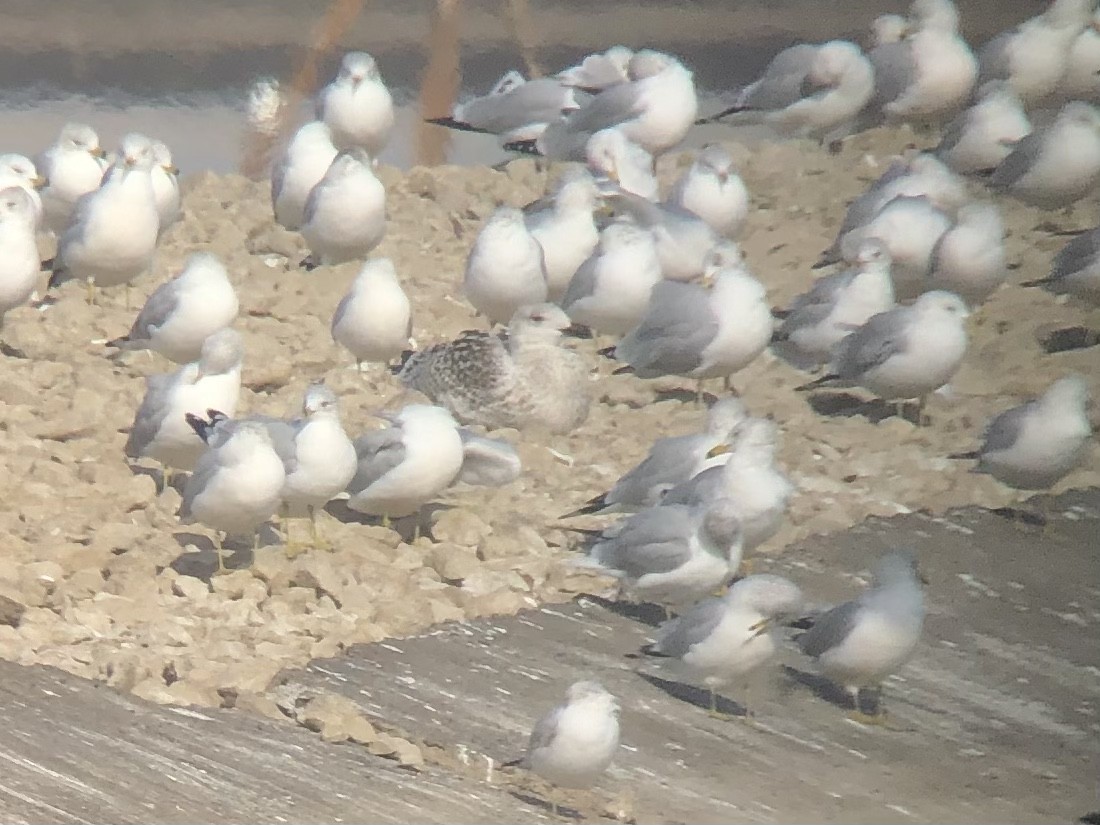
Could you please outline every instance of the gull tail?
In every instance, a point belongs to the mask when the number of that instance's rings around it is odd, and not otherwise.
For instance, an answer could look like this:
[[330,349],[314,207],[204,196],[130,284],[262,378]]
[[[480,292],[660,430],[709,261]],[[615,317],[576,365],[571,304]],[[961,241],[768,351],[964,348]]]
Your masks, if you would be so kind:
[[527,155],[542,156],[534,139],[528,140],[520,140],[507,142],[502,146],[505,150]]
[[1053,282],[1050,277],[1023,282],[1019,285],[1022,287],[1043,287]]
[[394,375],[400,375],[408,363],[417,353],[416,351],[411,349],[402,351],[399,357],[399,363],[388,365],[388,371]]
[[668,654],[660,650],[657,643],[650,643],[639,648],[639,651],[642,655],[655,658],[670,658]]
[[190,413],[185,413],[185,420],[204,443],[210,444],[218,426],[229,419],[228,415],[218,410],[207,409],[208,420]]
[[613,371],[612,375],[634,374],[635,370],[633,366],[627,365],[620,367]]
[[821,269],[838,263],[842,260],[838,250],[831,248],[823,252],[819,258],[819,260],[812,265],[812,269]]
[[584,515],[594,514],[599,512],[606,507],[606,494],[601,494],[590,499],[581,507],[575,510],[560,516],[559,519],[566,519]]
[[806,384],[796,387],[795,390],[800,392],[804,391],[808,391],[822,387],[824,387],[840,378],[839,374],[829,373]]
[[122,350],[130,348],[130,339],[128,334],[114,339],[107,341],[104,346],[110,348]]
[[946,457],[950,459],[961,460],[975,460],[980,458],[980,452],[976,450],[973,451],[950,454]]
[[597,350],[597,354],[611,360],[616,360],[616,345],[613,345]]
[[463,121],[457,120],[453,117],[447,116],[448,117],[429,118],[425,118],[425,122],[431,124],[460,131],[484,134],[489,134],[488,130],[481,128],[475,127],[468,123]]

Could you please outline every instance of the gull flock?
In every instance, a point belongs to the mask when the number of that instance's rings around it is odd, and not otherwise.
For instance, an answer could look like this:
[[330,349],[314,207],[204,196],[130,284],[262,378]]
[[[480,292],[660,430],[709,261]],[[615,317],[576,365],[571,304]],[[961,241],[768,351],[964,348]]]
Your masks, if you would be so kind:
[[[788,619],[808,623],[798,648],[853,697],[853,709],[864,722],[885,719],[880,701],[866,714],[861,700],[906,663],[918,644],[925,611],[916,558],[903,548],[885,548],[867,591],[851,601],[807,617],[811,604],[796,585],[770,573],[738,577],[750,554],[779,530],[796,489],[775,457],[782,424],[750,413],[735,393],[735,376],[769,349],[808,374],[801,392],[852,386],[888,403],[916,402],[914,424],[936,426],[925,410],[968,357],[967,318],[1007,279],[1000,197],[1048,210],[1064,209],[1096,191],[1100,175],[1100,81],[1100,15],[1091,0],[1055,0],[1043,13],[973,51],[958,33],[959,15],[951,0],[914,0],[908,16],[879,18],[870,52],[844,40],[785,49],[720,112],[702,113],[691,70],[672,54],[617,46],[543,79],[508,72],[491,90],[431,122],[492,136],[506,148],[568,164],[546,196],[522,210],[501,206],[483,223],[455,285],[487,327],[424,346],[411,345],[411,303],[391,260],[370,256],[386,233],[386,192],[374,163],[392,135],[395,107],[373,56],[346,53],[337,77],[316,95],[314,116],[286,141],[270,173],[273,219],[306,240],[308,271],[355,260],[363,268],[331,316],[331,337],[361,367],[381,363],[418,401],[376,413],[385,426],[353,437],[342,427],[337,396],[320,379],[308,386],[298,418],[237,417],[245,345],[232,327],[241,306],[223,263],[209,252],[195,252],[177,275],[154,291],[112,349],[155,351],[178,367],[149,377],[124,450],[131,460],[159,463],[165,487],[183,473],[180,520],[257,541],[265,524],[279,518],[288,553],[323,551],[321,514],[332,500],[382,522],[413,516],[455,483],[507,485],[523,472],[513,446],[484,432],[509,427],[532,439],[576,430],[589,414],[595,365],[569,344],[573,336],[598,337],[616,368],[646,379],[673,377],[725,386],[700,432],[660,438],[640,464],[566,518],[618,514],[618,520],[588,534],[573,565],[617,578],[621,596],[661,604],[669,617],[646,652],[677,674],[715,692],[775,660]],[[92,127],[70,123],[37,159],[0,154],[0,315],[35,300],[43,267],[51,273],[41,308],[76,297],[63,284],[80,281],[91,304],[99,289],[124,288],[151,268],[160,238],[181,216],[180,186],[167,145],[130,133],[108,157]],[[720,144],[707,145],[661,199],[653,163],[701,123],[763,123],[782,136],[833,142],[879,124],[904,124],[942,136],[934,149],[896,160],[853,204],[817,267],[834,267],[785,308],[774,308],[737,243],[752,205],[732,157]],[[1016,489],[1047,490],[1084,461],[1092,438],[1085,377],[1057,375],[1045,395],[994,417],[980,446],[950,455]],[[587,787],[609,766],[619,745],[618,701],[596,682],[581,681],[534,728],[523,764],[558,787]],[[1025,284],[1100,306],[1099,228],[1073,238],[1052,262],[1050,276]],[[56,257],[42,263],[37,237],[56,237]],[[309,540],[291,540],[290,520],[309,519]]]

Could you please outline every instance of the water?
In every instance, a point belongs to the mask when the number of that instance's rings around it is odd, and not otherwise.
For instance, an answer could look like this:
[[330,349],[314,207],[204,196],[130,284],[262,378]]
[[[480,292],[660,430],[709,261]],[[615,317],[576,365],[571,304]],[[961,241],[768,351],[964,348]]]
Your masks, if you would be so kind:
[[[326,4],[278,0],[5,0],[5,21],[0,36],[0,149],[33,155],[51,141],[64,121],[82,120],[95,126],[108,147],[128,130],[142,131],[168,141],[182,170],[229,171],[239,168],[244,139],[243,102],[250,83],[267,74],[287,81],[304,60]],[[752,79],[776,51],[796,41],[844,37],[861,41],[875,14],[904,11],[906,3],[887,0],[824,0],[648,2],[553,0],[439,0],[439,7],[457,6],[455,31],[434,23],[436,0],[372,1],[341,34],[339,45],[317,63],[320,77],[331,77],[343,48],[363,48],[375,55],[399,105],[396,134],[382,160],[403,167],[434,158],[457,163],[493,163],[505,157],[490,136],[444,135],[435,127],[422,127],[419,99],[427,97],[426,115],[448,114],[451,85],[461,97],[486,91],[507,68],[526,68],[525,57],[549,72],[614,43],[656,47],[680,55],[693,68],[705,102]],[[959,4],[967,37],[976,44],[1041,8],[1034,0],[962,0]],[[444,53],[448,47],[457,51],[459,78],[443,63],[440,84],[425,86],[422,80],[432,52]],[[517,5],[530,7],[518,26],[510,24],[509,10]],[[358,0],[335,0],[351,8]]]

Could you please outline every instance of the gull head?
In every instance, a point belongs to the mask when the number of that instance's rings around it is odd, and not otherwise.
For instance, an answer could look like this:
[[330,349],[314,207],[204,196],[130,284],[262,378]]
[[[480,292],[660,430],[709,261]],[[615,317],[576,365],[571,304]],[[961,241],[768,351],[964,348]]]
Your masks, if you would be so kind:
[[601,232],[599,244],[601,251],[605,253],[615,250],[645,245],[654,247],[653,235],[630,220],[620,219],[611,223]]
[[731,155],[719,144],[707,144],[700,152],[695,161],[697,168],[704,173],[712,175],[718,179],[723,185],[734,172],[734,161]]
[[616,183],[620,182],[619,164],[626,155],[629,140],[618,128],[607,128],[594,133],[588,140],[585,147],[586,161],[592,170]]
[[1067,103],[1058,119],[1065,118],[1069,123],[1090,129],[1100,134],[1100,110],[1090,104],[1078,101]]
[[946,317],[956,317],[961,322],[970,316],[970,311],[965,301],[957,294],[943,290],[933,290],[922,294],[913,304],[913,308],[922,316],[936,315]]
[[35,219],[34,205],[31,198],[23,188],[16,186],[0,189],[0,223],[5,223],[9,221],[22,221],[33,227]]
[[754,610],[767,617],[791,616],[798,613],[803,607],[804,597],[799,587],[784,577],[772,574],[759,574],[748,576],[732,585],[725,598],[727,602],[739,604]]
[[529,333],[542,333],[552,338],[557,338],[563,333],[571,331],[573,327],[572,322],[564,310],[552,303],[539,304],[522,306],[514,314],[509,324],[509,330],[510,334]]
[[120,166],[126,171],[135,170],[150,171],[156,163],[153,142],[146,136],[136,133],[129,133],[122,139],[118,153]]
[[857,46],[847,41],[830,41],[819,47],[811,65],[808,78],[811,84],[817,87],[830,88],[839,85],[854,63],[862,59],[862,54]]
[[617,715],[619,711],[619,701],[599,683],[595,681],[579,681],[570,686],[566,693],[566,699],[569,704],[579,704],[592,705],[598,708],[603,708],[609,715]]
[[657,75],[675,66],[681,66],[681,62],[671,55],[653,50],[646,49],[636,52],[631,58],[627,68],[629,79],[638,80]]
[[36,187],[40,185],[40,180],[35,163],[25,156],[14,153],[0,154],[0,175],[11,175],[24,181],[29,185]]
[[58,143],[60,147],[66,151],[85,151],[97,158],[104,158],[106,154],[102,147],[97,133],[92,127],[81,123],[72,122],[65,124],[60,133]]
[[173,160],[171,152],[168,146],[161,141],[157,140],[152,142],[152,151],[155,163],[158,166],[170,175],[179,175],[179,169],[173,164]]
[[905,36],[908,24],[904,16],[895,14],[884,14],[875,18],[872,24],[872,36],[873,46],[877,46],[900,42]]
[[375,58],[366,52],[348,52],[342,59],[339,77],[357,88],[365,80],[380,80],[380,75]]
[[397,275],[392,259],[382,257],[367,260],[358,273],[353,284],[354,289],[365,288],[372,284],[379,283],[399,284]]
[[882,557],[875,566],[872,572],[873,586],[877,588],[911,585],[918,586],[922,580],[920,575],[917,555],[913,550],[905,548],[893,551]]
[[582,167],[570,167],[557,182],[554,198],[556,204],[570,210],[583,210],[592,211],[595,203],[599,196],[598,189],[590,172]]
[[958,11],[952,0],[915,0],[910,7],[910,16],[915,22],[916,30],[932,30],[953,33],[957,31],[958,25]]
[[860,241],[853,260],[857,267],[861,269],[876,267],[890,266],[891,258],[888,248],[878,239],[871,236]]
[[326,413],[335,414],[338,408],[338,401],[334,392],[321,381],[310,384],[304,395],[302,409],[303,415],[307,418]]
[[200,352],[199,367],[200,377],[210,375],[220,375],[228,373],[240,368],[244,353],[243,342],[240,335],[234,330],[226,328],[210,336],[204,341]]
[[333,160],[325,177],[331,179],[340,179],[360,174],[365,170],[373,174],[373,163],[369,154],[362,147],[352,147],[339,152]]
[[704,260],[702,282],[703,286],[708,288],[712,286],[716,277],[722,270],[740,268],[745,261],[739,245],[732,240],[722,239],[717,242],[707,253]]
[[747,410],[743,402],[737,396],[729,396],[715,402],[708,411],[707,418],[707,433],[718,436],[726,436],[739,430],[749,418]]

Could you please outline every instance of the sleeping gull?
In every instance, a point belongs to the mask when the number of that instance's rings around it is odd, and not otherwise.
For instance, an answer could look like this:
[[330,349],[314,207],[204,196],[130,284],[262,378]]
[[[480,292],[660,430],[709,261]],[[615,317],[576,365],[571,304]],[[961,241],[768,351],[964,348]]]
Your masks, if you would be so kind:
[[36,226],[41,225],[44,210],[39,188],[45,181],[40,175],[35,163],[30,159],[23,155],[12,153],[0,154],[0,189],[15,186],[23,189],[32,203]]
[[549,300],[556,302],[562,297],[577,269],[593,251],[599,239],[599,233],[593,215],[598,198],[596,185],[590,173],[582,168],[572,168],[561,176],[553,193],[539,207],[525,213],[525,223],[531,235],[539,244],[543,252],[545,272]]
[[618,45],[609,48],[605,52],[590,54],[584,57],[580,63],[562,70],[555,75],[555,79],[564,85],[578,88],[591,92],[598,92],[629,80],[629,64],[634,52],[628,47]]
[[753,715],[748,703],[750,676],[776,656],[780,646],[772,625],[777,618],[797,613],[803,602],[802,592],[794,583],[778,575],[760,574],[746,577],[733,584],[723,596],[709,598],[699,602],[680,616],[661,624],[656,642],[643,649],[644,654],[666,658],[673,672],[690,680],[701,682],[709,692],[711,715],[725,717],[718,709],[716,689],[733,682],[741,683],[746,698],[743,704],[746,718]]
[[[597,682],[579,681],[569,687],[565,701],[539,720],[532,730],[525,757],[519,763],[558,788],[587,788],[594,784],[610,765],[619,747],[620,735],[618,701]],[[550,798],[552,814],[558,816],[559,804],[556,792]]]
[[238,313],[238,299],[224,266],[214,253],[201,252],[190,255],[179,275],[160,286],[151,294],[126,335],[107,344],[125,350],[151,349],[174,362],[182,364],[197,360],[207,337],[232,324]]
[[584,158],[590,170],[600,178],[605,178],[616,184],[624,191],[651,201],[657,200],[659,192],[658,182],[654,173],[654,160],[651,154],[630,140],[616,127],[595,132],[585,143]]
[[375,175],[370,156],[359,147],[340,152],[333,160],[328,170],[310,193],[305,204],[300,232],[310,249],[310,258],[313,266],[334,265],[363,258],[381,242],[386,230],[386,193],[383,185]]
[[966,352],[968,341],[964,324],[969,312],[964,301],[953,293],[935,290],[922,294],[913,305],[899,307],[874,316],[836,346],[830,365],[830,373],[797,389],[806,390],[826,386],[861,386],[884,400],[900,402],[918,398],[918,425],[927,395],[946,384],[958,369]]
[[505,333],[466,332],[452,342],[442,343],[412,354],[397,373],[401,383],[426,395],[432,401],[450,410],[462,423],[476,423],[491,428],[513,428],[544,427],[555,433],[571,432],[587,418],[590,401],[587,368],[581,356],[562,345],[562,333],[572,325],[563,310],[551,304],[540,304],[518,309]]
[[1078,375],[1070,375],[1054,382],[1042,396],[1001,413],[991,420],[986,430],[980,451],[951,455],[956,459],[978,459],[977,472],[987,473],[1008,486],[1020,489],[1036,490],[1049,488],[1082,463],[1088,453],[1092,429],[1088,415],[1089,391],[1084,379]]
[[489,218],[478,233],[467,259],[462,288],[467,298],[477,311],[487,317],[490,323],[507,323],[520,307],[545,302],[548,292],[544,254],[541,246],[528,229],[522,211],[502,205]]
[[936,150],[936,155],[953,170],[961,174],[970,174],[990,171],[996,168],[1011,152],[1017,143],[1032,131],[1031,124],[1017,95],[1008,85],[1000,81],[992,81],[980,87],[977,101],[948,125]]
[[1056,254],[1049,275],[1044,278],[1022,283],[1026,287],[1040,287],[1056,295],[1068,295],[1094,306],[1100,307],[1100,228],[1096,228],[1074,238]]
[[564,515],[560,518],[637,510],[658,505],[666,492],[709,468],[728,461],[737,430],[748,420],[748,413],[739,398],[731,396],[717,401],[708,412],[704,432],[658,438],[641,462],[619,478],[609,491],[593,497],[580,508]]
[[366,262],[337,306],[331,322],[331,335],[334,341],[349,351],[355,359],[358,370],[364,362],[386,363],[400,356],[408,344],[412,329],[410,302],[401,285],[391,260],[387,258],[375,258]]
[[387,145],[394,122],[394,110],[391,95],[382,79],[375,60],[370,54],[363,52],[349,52],[344,55],[337,77],[317,95],[316,118],[329,126],[334,145],[342,149],[357,147],[365,150],[371,158],[377,157]]
[[[802,652],[816,660],[825,675],[842,686],[852,695],[856,720],[881,724],[887,719],[881,699],[881,684],[887,677],[896,672],[910,659],[920,638],[925,612],[923,597],[916,570],[916,558],[910,551],[888,553],[875,567],[872,586],[857,598],[833,608],[816,618],[812,627],[797,640]],[[878,693],[873,715],[864,715],[860,706],[860,690],[874,687]]]
[[748,191],[734,167],[733,157],[719,144],[709,144],[700,151],[692,164],[674,184],[666,201],[700,217],[721,237],[732,238],[739,233],[748,215],[749,203]]
[[0,331],[7,312],[29,301],[38,283],[40,272],[40,260],[35,238],[35,217],[32,201],[20,187],[8,187],[0,190]]
[[952,225],[940,238],[933,252],[931,269],[926,288],[946,290],[958,294],[972,307],[982,303],[1004,282],[1007,275],[1007,266],[1004,243],[1005,231],[1000,212],[996,205],[986,202],[974,202],[959,209]]
[[296,131],[272,167],[271,198],[275,221],[286,229],[294,231],[300,229],[307,200],[312,190],[321,180],[329,169],[338,152],[332,141],[331,130],[321,120],[305,123]]
[[414,514],[449,486],[460,474],[464,457],[463,444],[455,421],[448,411],[436,406],[414,404],[406,406],[395,414],[382,414],[393,426],[369,432],[354,441],[359,467],[347,487],[349,508],[358,512],[382,517],[385,526],[390,520]]
[[60,233],[67,226],[76,202],[82,196],[98,188],[103,178],[105,153],[100,144],[99,137],[92,127],[78,123],[67,123],[62,129],[56,142],[40,155],[36,162],[39,173],[47,180],[41,192],[46,224],[54,233]]

